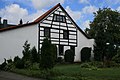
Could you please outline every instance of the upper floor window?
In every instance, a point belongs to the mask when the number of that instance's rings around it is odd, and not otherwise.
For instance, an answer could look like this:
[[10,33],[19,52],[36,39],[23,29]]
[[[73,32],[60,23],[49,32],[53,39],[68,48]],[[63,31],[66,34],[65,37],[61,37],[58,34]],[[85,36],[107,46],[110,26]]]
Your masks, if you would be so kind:
[[66,22],[65,16],[56,14],[54,14],[54,21],[61,22]]
[[44,28],[44,36],[50,38],[50,28]]
[[63,30],[63,39],[69,39],[69,31],[67,30]]

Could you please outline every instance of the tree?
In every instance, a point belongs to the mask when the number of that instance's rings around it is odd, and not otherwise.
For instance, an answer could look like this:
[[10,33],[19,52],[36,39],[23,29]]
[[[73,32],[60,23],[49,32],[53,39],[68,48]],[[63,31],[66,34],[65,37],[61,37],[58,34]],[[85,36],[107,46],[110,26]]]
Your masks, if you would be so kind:
[[53,43],[52,45],[50,40],[47,39],[49,38],[45,38],[43,41],[41,49],[41,53],[40,66],[38,66],[42,69],[46,69],[45,70],[53,68],[55,64],[55,60],[56,58],[55,59],[56,55],[55,57],[56,53],[56,48],[57,47],[53,46]]
[[25,49],[22,51],[23,55],[23,58],[21,58],[25,61],[30,61],[31,57],[30,50],[30,45],[27,40],[24,44],[23,48]]
[[37,51],[35,47],[35,45],[31,50],[31,59],[32,63],[38,62],[36,63],[40,62],[39,59],[40,61],[40,56]]
[[[94,17],[95,17],[93,21],[90,24],[90,29],[87,28],[86,31],[87,34],[91,37],[95,39],[95,44],[94,51],[95,55],[93,56],[95,56],[95,60],[100,60],[102,61],[105,57],[107,60],[111,60],[114,55],[116,54],[117,50],[117,46],[119,46],[120,44],[120,13],[116,11],[114,11],[109,8],[102,8],[104,9],[99,9],[95,14],[94,12]],[[109,45],[106,44],[109,43]]]

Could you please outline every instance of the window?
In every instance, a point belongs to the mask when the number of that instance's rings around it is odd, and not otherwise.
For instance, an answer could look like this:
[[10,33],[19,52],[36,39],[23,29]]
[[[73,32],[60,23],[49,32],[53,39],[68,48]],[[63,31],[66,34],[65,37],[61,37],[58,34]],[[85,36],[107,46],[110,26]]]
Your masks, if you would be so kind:
[[50,38],[50,28],[44,28],[44,36]]
[[66,22],[65,16],[61,15],[54,14],[54,21],[61,22]]
[[63,33],[63,39],[69,39],[69,31],[68,30],[64,30]]
[[59,45],[59,55],[63,55],[64,51],[64,47],[61,45]]

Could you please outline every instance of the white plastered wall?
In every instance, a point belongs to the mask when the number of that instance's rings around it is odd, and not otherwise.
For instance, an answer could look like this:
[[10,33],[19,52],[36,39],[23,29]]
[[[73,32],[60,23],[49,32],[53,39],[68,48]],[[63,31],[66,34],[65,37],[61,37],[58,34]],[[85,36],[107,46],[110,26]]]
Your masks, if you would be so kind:
[[[77,47],[75,48],[75,60],[74,60],[75,62],[80,62],[81,61],[81,54],[80,54],[81,50],[83,47],[91,47],[93,51],[94,39],[89,39],[85,37],[78,29],[77,32],[78,35],[77,35]],[[93,53],[90,53],[93,54]],[[91,51],[92,52],[92,51]]]
[[4,61],[4,58],[8,59],[12,58],[12,59],[16,56],[22,57],[23,56],[22,54],[23,46],[26,40],[28,40],[29,44],[30,42],[31,48],[34,46],[35,46],[37,50],[38,46],[37,48],[38,40],[38,28],[37,30],[38,26],[37,28],[38,25],[36,24],[34,25],[32,25],[24,27],[11,30],[3,31],[5,32],[0,32],[0,63]]

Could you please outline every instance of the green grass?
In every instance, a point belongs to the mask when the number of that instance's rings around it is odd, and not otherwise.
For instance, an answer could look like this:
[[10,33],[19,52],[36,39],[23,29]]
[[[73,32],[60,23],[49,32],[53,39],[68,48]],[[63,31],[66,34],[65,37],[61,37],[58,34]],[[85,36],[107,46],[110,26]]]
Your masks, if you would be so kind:
[[89,68],[80,68],[80,64],[68,64],[66,65],[57,65],[51,70],[47,72],[45,71],[41,71],[38,69],[34,70],[36,69],[32,70],[22,69],[14,69],[14,72],[29,76],[36,77],[47,78],[55,80],[120,80],[120,68],[100,68],[97,70],[92,70]]
[[79,74],[83,77],[86,77],[87,79],[94,80],[120,80],[120,68],[100,68],[97,70],[92,70],[88,68],[80,68],[80,65],[65,65],[61,66],[56,66],[55,69],[58,70],[59,70],[63,73],[70,75],[76,73],[74,74]]
[[96,70],[82,69],[81,70],[83,76],[93,80],[120,80],[120,68],[101,68],[103,69]]

